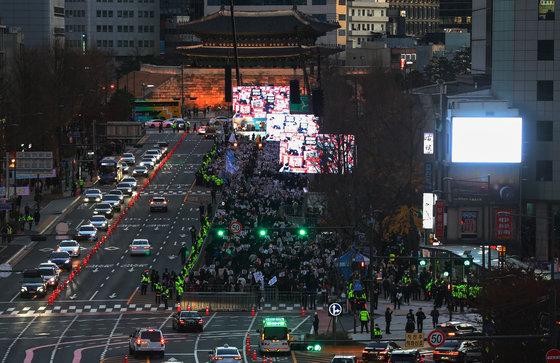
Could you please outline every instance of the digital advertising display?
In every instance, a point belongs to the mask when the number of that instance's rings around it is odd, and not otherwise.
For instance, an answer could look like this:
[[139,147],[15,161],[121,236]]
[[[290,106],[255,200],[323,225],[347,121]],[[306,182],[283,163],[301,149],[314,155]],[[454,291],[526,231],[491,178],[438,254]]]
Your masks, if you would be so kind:
[[522,118],[518,117],[453,117],[452,122],[451,149],[451,161],[455,163],[521,163],[522,139]]
[[[355,157],[355,139],[354,135],[319,134],[315,136],[294,133],[296,134],[285,134],[285,138],[280,141],[280,151],[279,160],[282,165],[280,172],[305,173],[330,173],[337,174],[350,173],[353,169]],[[324,160],[325,164],[321,167],[321,160]]]
[[267,114],[271,114],[280,113],[289,114],[290,110],[289,95],[289,86],[240,86],[238,87],[233,87],[232,100],[232,106],[235,115],[232,120],[234,128],[238,130],[251,131],[266,131]]
[[286,140],[287,134],[304,134],[310,136],[315,136],[319,133],[318,118],[311,114],[267,114],[266,132],[269,140],[276,141]]

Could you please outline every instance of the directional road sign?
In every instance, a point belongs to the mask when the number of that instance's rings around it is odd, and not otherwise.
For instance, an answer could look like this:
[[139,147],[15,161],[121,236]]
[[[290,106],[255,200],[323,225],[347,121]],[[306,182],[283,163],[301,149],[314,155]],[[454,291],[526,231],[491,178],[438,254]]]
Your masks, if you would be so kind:
[[342,308],[340,304],[336,303],[333,303],[329,305],[329,314],[332,316],[339,316],[342,312]]
[[12,268],[11,265],[7,264],[1,264],[0,267],[0,277],[5,278],[10,276],[12,272]]
[[242,230],[242,226],[240,222],[239,222],[236,221],[231,223],[229,229],[231,233],[236,234],[240,233]]
[[12,205],[10,204],[0,204],[0,210],[10,210],[12,209]]
[[444,344],[445,342],[445,334],[440,330],[435,330],[431,332],[430,332],[428,336],[428,344],[432,347],[436,348]]

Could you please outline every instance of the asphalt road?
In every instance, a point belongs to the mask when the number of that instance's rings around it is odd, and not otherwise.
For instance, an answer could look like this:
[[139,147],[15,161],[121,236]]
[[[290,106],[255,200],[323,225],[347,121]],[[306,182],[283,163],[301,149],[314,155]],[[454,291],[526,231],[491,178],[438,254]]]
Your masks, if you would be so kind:
[[[129,357],[129,362],[142,361],[157,362],[171,360],[200,363],[209,361],[209,350],[225,344],[237,347],[245,352],[243,362],[252,362],[252,351],[257,348],[258,325],[263,317],[279,316],[286,317],[293,336],[308,333],[312,325],[310,316],[303,317],[297,312],[258,312],[255,317],[248,313],[209,313],[205,320],[203,333],[176,332],[172,330],[170,317],[176,307],[170,306],[168,310],[154,301],[152,292],[142,296],[139,291],[141,272],[154,268],[162,272],[166,268],[177,271],[182,267],[178,253],[181,246],[191,247],[189,226],[200,227],[198,204],[210,202],[210,194],[193,187],[194,175],[201,165],[202,157],[212,146],[212,141],[190,133],[178,147],[99,251],[93,255],[86,267],[81,261],[94,246],[93,242],[81,241],[81,258],[73,258],[74,265],[81,264],[82,270],[50,307],[46,298],[23,299],[19,297],[21,275],[16,272],[0,280],[0,362],[123,362],[128,350],[129,335],[138,327],[162,328],[166,339],[166,355],[164,359],[149,356]],[[351,354],[360,355],[363,343],[350,346],[326,347],[320,352],[293,352],[289,355],[268,357],[275,362],[329,362],[334,354]],[[45,241],[38,242],[15,266],[15,271],[34,268],[40,263],[46,261],[51,251],[55,250],[59,240],[71,236],[55,236],[55,226]],[[90,219],[93,205],[79,202],[60,219],[68,225],[70,233]],[[168,141],[170,151],[183,134],[161,133],[150,130],[148,142],[140,149],[133,150],[137,158],[155,142]],[[135,238],[147,238],[153,246],[153,254],[145,256],[129,256],[128,244]],[[168,212],[150,213],[149,202],[153,195],[165,195],[170,203]],[[251,340],[251,355],[244,351],[246,338],[249,333]],[[113,185],[100,185],[103,193],[113,189]],[[69,275],[65,271],[61,276],[64,281]],[[139,186],[145,181],[140,177]],[[125,198],[125,206],[131,198]],[[263,362],[260,354],[257,362]]]

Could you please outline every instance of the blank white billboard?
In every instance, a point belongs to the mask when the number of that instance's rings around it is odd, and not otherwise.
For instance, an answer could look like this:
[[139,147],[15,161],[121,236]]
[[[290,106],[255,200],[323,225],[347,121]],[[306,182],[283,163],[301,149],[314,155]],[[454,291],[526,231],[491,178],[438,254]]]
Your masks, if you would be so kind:
[[518,117],[454,117],[452,121],[452,127],[451,158],[453,163],[521,163],[522,139],[522,118]]

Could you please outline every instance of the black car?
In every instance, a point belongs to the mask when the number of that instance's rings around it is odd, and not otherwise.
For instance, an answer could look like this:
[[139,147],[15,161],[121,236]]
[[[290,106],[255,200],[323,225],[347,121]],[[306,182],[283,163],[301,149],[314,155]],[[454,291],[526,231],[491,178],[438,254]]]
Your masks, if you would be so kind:
[[156,196],[155,198],[154,196],[150,202],[150,210],[151,212],[156,211],[162,211],[167,212],[168,208],[168,203],[165,197]]
[[23,272],[23,278],[22,285],[20,291],[20,296],[23,297],[45,296],[47,292],[47,284],[39,270],[27,270]]
[[362,354],[362,362],[388,362],[392,351],[401,347],[399,345],[391,341],[382,341],[375,341],[370,343],[363,349]]
[[419,363],[424,362],[424,360],[418,349],[400,349],[392,351],[389,363]]
[[203,320],[199,313],[195,311],[180,311],[182,312],[177,312],[173,314],[172,319],[172,325],[173,329],[178,330],[192,330],[200,332],[204,331],[203,330]]
[[477,341],[471,341],[467,340],[463,341],[451,340],[447,340],[444,344],[433,351],[433,360],[436,362],[481,362],[482,352],[481,347]]
[[437,329],[445,333],[447,339],[457,339],[460,337],[464,337],[481,335],[481,332],[476,329],[472,324],[464,322],[450,321],[451,322],[442,323],[438,325]]
[[54,263],[62,269],[71,270],[72,268],[72,263],[70,254],[68,252],[64,251],[56,252],[58,251],[52,251],[49,257],[49,262],[50,262]]

